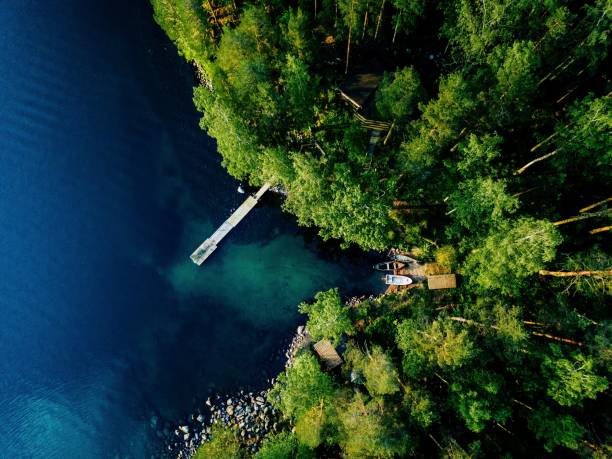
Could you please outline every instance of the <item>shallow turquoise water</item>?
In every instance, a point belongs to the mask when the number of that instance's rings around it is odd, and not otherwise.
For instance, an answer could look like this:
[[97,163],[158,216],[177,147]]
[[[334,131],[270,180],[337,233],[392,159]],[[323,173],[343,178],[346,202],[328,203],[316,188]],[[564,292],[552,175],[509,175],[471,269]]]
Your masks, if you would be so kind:
[[211,390],[232,390],[247,384],[260,384],[266,378],[261,372],[282,340],[290,336],[298,320],[296,305],[316,292],[339,284],[343,294],[371,291],[379,282],[362,255],[341,256],[301,233],[289,216],[282,214],[273,198],[256,208],[201,269],[190,263],[188,255],[245,197],[235,192],[238,184],[222,170],[213,143],[197,127],[198,116],[191,104],[192,73],[152,21],[150,8],[146,0],[98,2],[91,0],[24,1],[5,3],[0,10],[0,294],[0,458],[74,458],[147,457],[159,447],[149,423],[153,414],[170,421],[185,415]]

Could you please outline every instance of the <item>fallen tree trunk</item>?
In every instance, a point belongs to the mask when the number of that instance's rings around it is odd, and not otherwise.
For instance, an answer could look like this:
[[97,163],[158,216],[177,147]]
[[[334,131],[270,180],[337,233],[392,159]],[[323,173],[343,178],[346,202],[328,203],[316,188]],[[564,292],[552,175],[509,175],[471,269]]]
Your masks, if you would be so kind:
[[554,151],[547,154],[539,157],[531,161],[519,169],[515,172],[518,175],[522,174],[525,170],[531,166],[536,163],[544,160],[554,155],[558,152],[558,150],[554,150]]
[[540,270],[539,274],[543,276],[566,277],[589,276],[594,276],[603,275],[612,276],[612,270],[588,271],[590,270],[580,271],[556,271]]

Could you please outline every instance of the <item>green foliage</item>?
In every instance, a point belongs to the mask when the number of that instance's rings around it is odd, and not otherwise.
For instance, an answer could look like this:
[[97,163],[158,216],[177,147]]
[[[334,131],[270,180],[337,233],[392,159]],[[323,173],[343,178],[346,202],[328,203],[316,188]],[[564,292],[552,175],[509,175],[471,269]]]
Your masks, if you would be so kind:
[[454,73],[442,78],[440,82],[437,98],[428,102],[418,104],[423,116],[419,119],[414,121],[410,129],[410,134],[406,141],[401,145],[399,154],[404,163],[403,169],[416,175],[422,175],[424,170],[433,166],[438,162],[440,151],[446,147],[454,140],[458,138],[462,129],[468,121],[476,105],[468,83],[460,73]]
[[409,32],[423,15],[425,11],[425,0],[392,0],[393,5],[397,11],[393,22],[395,26]]
[[420,108],[423,113],[421,118],[425,121],[427,128],[433,130],[432,137],[441,146],[453,139],[459,134],[460,128],[464,126],[471,112],[475,107],[475,103],[469,87],[468,81],[459,73],[454,73],[445,77],[440,81],[437,99],[430,101],[427,105],[420,104]]
[[365,380],[365,385],[369,392],[372,396],[393,394],[399,391],[398,374],[396,369],[389,355],[379,346],[374,346],[371,350],[367,352],[362,364],[362,369]]
[[271,403],[280,408],[285,416],[295,419],[299,418],[305,414],[313,407],[318,406],[321,402],[325,403],[333,398],[336,388],[330,376],[322,372],[316,359],[312,354],[304,353],[295,358],[294,364],[278,377],[278,381],[268,396]]
[[414,67],[407,67],[397,71],[392,75],[386,73],[378,89],[376,95],[376,107],[383,118],[398,120],[408,117],[414,114],[417,104],[423,97],[423,91],[419,76]]
[[288,432],[281,432],[267,437],[263,442],[259,450],[253,455],[253,459],[310,459],[315,457],[313,453],[306,447],[298,442],[296,436]]
[[334,163],[332,179],[326,179],[325,166],[311,155],[294,155],[293,159],[295,178],[288,191],[289,193],[284,205],[285,209],[295,214],[300,225],[315,225],[320,228],[319,234],[325,239],[336,238],[349,243],[354,242],[367,249],[382,250],[389,244],[390,220],[388,216],[389,206],[373,188],[365,189],[355,177],[348,163]]
[[281,69],[281,81],[283,84],[288,107],[290,107],[290,115],[295,122],[296,128],[300,129],[307,128],[312,121],[314,110],[314,104],[318,91],[318,84],[316,80],[311,77],[306,64],[297,58],[287,54],[286,62]]
[[315,340],[327,339],[334,344],[338,344],[343,334],[350,334],[352,330],[352,325],[347,308],[341,302],[338,289],[336,288],[324,292],[320,292],[315,295],[315,300],[312,304],[306,303],[300,304],[299,309],[302,313],[308,314],[309,318],[307,325],[309,333]]
[[420,427],[426,429],[434,423],[438,421],[439,415],[436,405],[430,396],[426,392],[422,390],[405,387],[405,392],[403,402],[404,407],[406,407],[410,415],[411,421]]
[[223,426],[215,422],[211,428],[211,439],[203,444],[196,452],[194,459],[239,459],[247,457],[240,447],[240,443],[236,431],[232,428]]
[[499,171],[500,167],[493,167],[492,162],[501,155],[500,146],[503,140],[502,137],[495,135],[487,135],[480,137],[470,133],[467,141],[464,141],[459,144],[459,151],[461,155],[461,160],[455,164],[458,170],[464,178],[477,178],[489,176],[495,176]]
[[311,25],[308,20],[307,14],[302,9],[298,8],[297,10],[289,9],[282,19],[284,23],[282,36],[287,51],[295,56],[299,60],[307,64],[311,62],[314,43],[310,35]]
[[542,363],[542,371],[546,375],[548,382],[547,394],[553,398],[559,404],[565,406],[581,405],[583,398],[595,399],[598,393],[607,389],[608,383],[606,378],[593,374],[593,360],[579,352],[574,352],[569,359],[564,358],[560,348],[555,345],[551,345],[552,355],[546,355]]
[[458,190],[450,196],[449,203],[454,209],[452,217],[456,224],[454,231],[458,235],[468,233],[476,234],[480,236],[486,235],[490,227],[500,227],[507,221],[507,217],[516,211],[519,204],[518,199],[507,194],[505,182],[488,178],[469,180],[459,183]]
[[523,15],[531,6],[529,1],[493,0],[484,0],[480,2],[472,2],[468,0],[459,0],[450,8],[455,8],[455,14],[449,14],[447,21],[442,30],[452,44],[470,61],[483,62],[490,51],[496,44],[507,43],[513,39],[513,32],[523,19]]
[[276,35],[268,16],[262,8],[256,7],[248,7],[243,12],[240,24],[234,29],[225,30],[218,47],[216,63],[222,73],[224,82],[228,87],[230,96],[237,112],[234,116],[239,115],[261,131],[268,131],[278,119],[280,112],[279,98],[273,83],[270,78],[274,68],[273,64],[276,57]]
[[447,320],[435,320],[431,324],[421,326],[412,320],[405,320],[398,325],[396,338],[398,348],[404,352],[403,368],[407,376],[417,376],[423,369],[423,364],[430,363],[442,368],[451,368],[460,367],[470,360],[475,354],[475,349],[466,329],[457,331],[455,324]]
[[612,127],[612,101],[610,97],[595,98],[591,95],[573,104],[569,109],[568,123],[559,123],[556,130],[558,137],[555,142],[558,149],[562,150],[562,154],[554,159],[564,164],[568,161],[583,161],[591,167],[586,170],[590,173],[603,173],[607,180],[611,177],[610,170],[612,163],[612,140],[610,134]]
[[546,263],[555,258],[556,248],[561,243],[561,237],[558,231],[550,222],[525,218],[521,218],[491,233],[484,241],[484,245],[469,255],[463,272],[470,276],[470,280],[476,289],[484,290],[488,289],[497,290],[506,295],[519,294],[524,279],[544,268]]
[[409,440],[401,425],[387,413],[382,411],[379,405],[371,400],[368,404],[362,395],[356,394],[354,398],[343,405],[339,411],[338,415],[340,426],[340,438],[339,443],[346,457],[353,458],[364,458],[368,457],[391,458],[397,455],[405,454],[410,445]]
[[527,334],[520,319],[521,313],[521,309],[515,306],[508,307],[501,304],[496,304],[493,308],[492,312],[494,320],[496,333],[505,342],[506,346],[511,346],[513,347],[521,345],[527,337]]
[[454,268],[456,261],[457,256],[456,251],[453,246],[447,245],[439,248],[435,250],[434,255],[436,262],[444,268],[450,272]]
[[562,446],[574,450],[578,449],[580,440],[586,431],[572,416],[553,412],[550,408],[542,405],[538,409],[534,411],[529,420],[529,427],[535,434],[536,438],[542,440],[544,448],[549,452],[552,452],[556,446]]
[[258,150],[256,137],[240,117],[238,117],[226,102],[210,93],[205,87],[199,86],[194,91],[194,102],[197,108],[204,113],[200,123],[216,140],[219,153],[223,156],[223,164],[235,178],[246,178],[257,165]]
[[539,59],[533,42],[516,41],[507,46],[502,45],[498,46],[492,53],[489,58],[490,64],[497,79],[497,90],[501,97],[510,103],[514,104],[528,100],[530,96],[537,88],[538,80],[536,71],[539,64]]
[[499,422],[504,422],[510,416],[510,411],[502,402],[502,398],[503,394],[500,394],[502,383],[502,379],[499,375],[483,370],[478,370],[469,375],[464,381],[452,383],[450,387],[451,395],[451,404],[455,407],[460,417],[465,421],[467,428],[474,432],[481,432],[485,427],[488,421],[493,420]]
[[301,444],[305,445],[311,448],[316,448],[324,441],[325,435],[326,423],[328,416],[322,402],[318,406],[314,406],[298,419],[295,424],[295,434]]
[[180,54],[188,61],[195,61],[202,64],[210,55],[209,48],[212,44],[205,29],[203,17],[203,12],[197,4],[190,0],[151,0],[154,12],[154,19],[165,31],[169,37],[176,45]]

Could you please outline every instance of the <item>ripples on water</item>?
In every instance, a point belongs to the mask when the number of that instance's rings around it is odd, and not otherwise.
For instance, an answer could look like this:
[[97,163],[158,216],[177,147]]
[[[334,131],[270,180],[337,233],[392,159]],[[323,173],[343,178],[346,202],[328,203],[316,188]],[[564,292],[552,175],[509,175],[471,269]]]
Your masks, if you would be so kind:
[[294,329],[297,303],[321,289],[341,284],[345,293],[357,288],[368,289],[372,278],[366,265],[343,257],[336,263],[325,261],[299,233],[292,221],[273,205],[256,209],[201,269],[189,262],[188,255],[245,197],[234,192],[238,184],[222,170],[212,142],[196,127],[198,118],[191,104],[192,74],[152,21],[147,1],[117,2],[20,0],[0,7],[0,349],[0,458],[69,458],[144,457],[157,446],[148,425],[152,413],[169,420],[190,412],[197,396],[205,396],[211,385],[223,391],[261,381],[260,364],[268,360],[276,345]]

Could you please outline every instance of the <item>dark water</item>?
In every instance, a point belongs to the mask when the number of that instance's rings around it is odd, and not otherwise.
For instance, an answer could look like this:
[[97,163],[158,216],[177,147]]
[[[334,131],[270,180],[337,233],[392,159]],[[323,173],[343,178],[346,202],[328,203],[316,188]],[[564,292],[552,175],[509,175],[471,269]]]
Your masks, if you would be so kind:
[[185,415],[213,388],[225,390],[262,382],[261,366],[296,326],[296,304],[322,289],[340,284],[343,293],[370,289],[374,279],[363,260],[343,257],[335,262],[302,237],[293,222],[272,204],[255,210],[201,269],[189,262],[188,255],[245,197],[236,193],[237,184],[221,168],[212,142],[197,127],[197,116],[191,104],[192,74],[153,22],[148,1],[11,0],[0,5],[0,458],[74,458],[147,457],[158,447],[149,424],[152,414],[171,420]]

